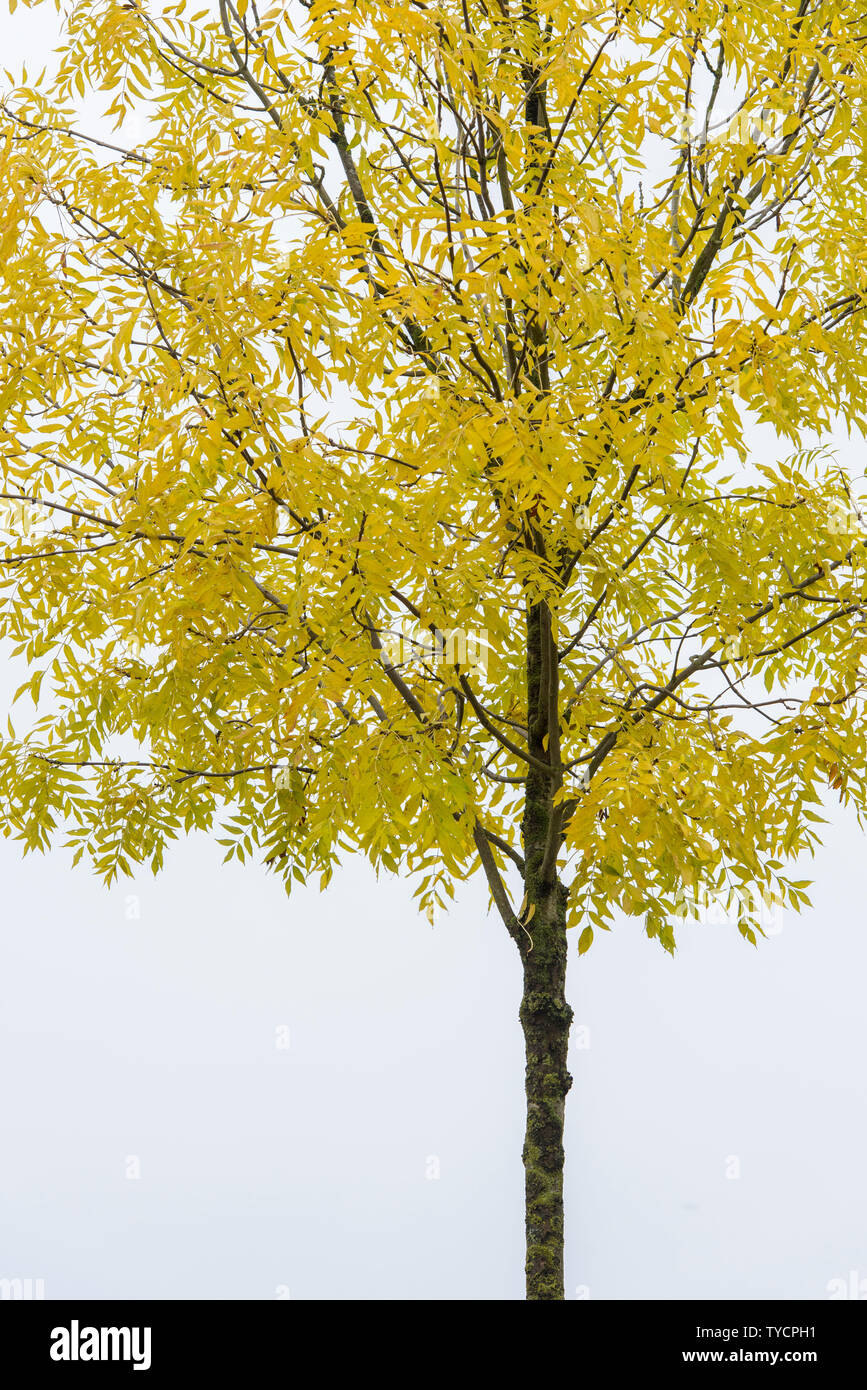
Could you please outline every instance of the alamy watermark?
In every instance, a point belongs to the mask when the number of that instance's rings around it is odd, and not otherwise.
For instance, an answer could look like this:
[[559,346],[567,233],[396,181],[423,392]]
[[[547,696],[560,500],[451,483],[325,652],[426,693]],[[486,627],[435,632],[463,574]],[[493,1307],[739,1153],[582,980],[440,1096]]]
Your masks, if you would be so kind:
[[2,1277],[0,1281],[0,1301],[32,1301],[45,1299],[45,1278],[23,1277]]
[[848,1277],[838,1277],[830,1279],[826,1286],[826,1292],[829,1300],[848,1300],[863,1301],[867,1300],[867,1278],[862,1277],[859,1270],[853,1269],[848,1272]]
[[427,629],[411,624],[408,620],[380,634],[383,656],[391,666],[402,667],[410,665],[433,665],[460,666],[467,669],[479,669],[487,673],[489,647],[487,630],[458,628],[446,630]]
[[755,889],[733,889],[711,890],[699,887],[690,893],[681,886],[676,894],[674,918],[679,923],[694,922],[698,925],[711,926],[736,926],[741,922],[758,927],[765,936],[779,935],[783,929],[783,904],[780,900],[761,893]]

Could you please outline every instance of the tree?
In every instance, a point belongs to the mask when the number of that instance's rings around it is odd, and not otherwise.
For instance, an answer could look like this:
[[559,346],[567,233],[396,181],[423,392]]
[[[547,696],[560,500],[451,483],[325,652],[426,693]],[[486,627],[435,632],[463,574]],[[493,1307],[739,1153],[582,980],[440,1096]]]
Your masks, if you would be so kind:
[[[7,92],[2,109],[2,636],[32,668],[33,722],[3,741],[0,779],[5,829],[33,851],[61,839],[108,881],[144,861],[159,869],[166,843],[186,830],[217,828],[228,857],[259,857],[286,881],[328,880],[344,852],[414,880],[421,908],[433,913],[477,869],[521,958],[527,1106],[525,1162],[528,1298],[563,1298],[563,1119],[568,1077],[567,931],[577,928],[581,954],[624,913],[672,953],[675,927],[714,894],[756,945],[765,900],[806,901],[788,863],[816,843],[827,784],[865,809],[865,528],[856,485],[825,445],[834,421],[863,434],[867,377],[864,149],[867,27],[852,0],[701,0],[580,5],[574,0],[313,0],[263,11],[241,0],[193,13],[185,2],[75,0],[55,75]],[[138,141],[81,118],[101,93],[104,113]]]

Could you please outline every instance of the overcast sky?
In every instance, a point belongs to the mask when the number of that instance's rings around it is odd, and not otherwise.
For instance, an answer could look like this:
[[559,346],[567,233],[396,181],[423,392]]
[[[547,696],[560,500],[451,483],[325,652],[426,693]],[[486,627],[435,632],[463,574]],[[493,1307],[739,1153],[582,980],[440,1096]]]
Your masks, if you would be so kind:
[[[4,899],[0,950],[1,1102],[6,1138],[0,1152],[0,1207],[4,1276],[44,1278],[47,1297],[272,1297],[283,1286],[295,1297],[521,1297],[522,1288],[522,1064],[517,953],[475,886],[434,929],[416,914],[405,890],[352,863],[324,895],[309,890],[287,901],[278,884],[253,868],[220,865],[217,848],[198,839],[175,846],[164,874],[106,891],[58,854],[21,861],[14,845],[0,845]],[[673,961],[630,923],[605,936],[570,970],[576,1041],[567,1135],[567,1290],[600,1298],[825,1297],[832,1279],[867,1278],[867,1220],[864,1193],[867,1080],[865,1026],[864,840],[839,816],[816,869],[815,907],[754,950],[730,926],[685,927]]]
[[[221,866],[219,848],[200,837],[175,845],[159,880],[147,875],[107,891],[60,851],[22,861],[16,844],[0,842],[3,895],[0,935],[0,1101],[6,1138],[0,1149],[0,1278],[43,1278],[46,1297],[271,1298],[520,1298],[523,1293],[523,1070],[517,954],[477,880],[433,928],[416,913],[407,890],[352,861],[324,894],[298,890],[289,902],[279,883],[253,867]],[[865,1022],[867,844],[852,820],[836,808],[815,873],[814,907],[753,949],[729,925],[686,926],[673,961],[633,923],[623,923],[571,966],[570,998],[576,1013],[567,1132],[567,1295],[597,1298],[826,1298],[832,1280],[867,1286],[867,1026]],[[0,16],[5,66],[42,66],[42,16]]]

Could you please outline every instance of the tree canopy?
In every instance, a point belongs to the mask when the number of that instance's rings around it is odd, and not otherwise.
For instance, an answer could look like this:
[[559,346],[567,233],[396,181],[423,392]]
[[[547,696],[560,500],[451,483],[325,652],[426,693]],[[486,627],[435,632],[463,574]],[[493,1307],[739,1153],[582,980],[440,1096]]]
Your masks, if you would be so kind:
[[[144,861],[159,869],[167,842],[185,830],[215,827],[230,855],[261,858],[291,882],[330,874],[343,853],[360,851],[382,869],[409,874],[430,911],[480,866],[509,929],[526,950],[536,903],[527,864],[527,785],[542,787],[548,811],[535,868],[562,878],[583,951],[620,910],[672,950],[674,917],[698,890],[735,895],[745,936],[760,930],[752,893],[804,900],[785,862],[814,843],[827,785],[864,806],[867,744],[863,721],[864,531],[857,486],[824,446],[831,427],[865,430],[865,15],[848,0],[583,4],[573,0],[318,0],[287,6],[75,0],[53,74],[10,79],[0,114],[0,446],[3,510],[0,633],[29,667],[35,716],[16,713],[0,749],[4,827],[34,850],[59,837],[108,879]],[[514,866],[526,878],[523,904],[506,885]],[[758,424],[774,432],[757,455]]]

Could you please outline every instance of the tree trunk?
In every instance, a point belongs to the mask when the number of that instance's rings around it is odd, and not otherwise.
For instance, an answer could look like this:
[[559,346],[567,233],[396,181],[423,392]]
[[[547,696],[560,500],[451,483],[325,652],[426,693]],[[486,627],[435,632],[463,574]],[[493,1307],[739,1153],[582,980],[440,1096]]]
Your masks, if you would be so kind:
[[[526,661],[529,765],[526,776],[523,820],[525,910],[516,939],[523,967],[523,991],[520,1013],[525,1042],[526,1133],[523,1154],[525,1174],[526,1289],[527,1300],[563,1300],[564,1293],[563,1143],[565,1100],[572,1082],[566,1065],[572,1011],[565,998],[567,951],[566,921],[568,892],[557,876],[557,860],[564,832],[563,769],[560,752],[559,657],[549,605],[542,602],[528,605]],[[545,552],[540,540],[535,547]]]
[[523,1155],[525,1174],[526,1294],[528,1300],[563,1300],[564,1292],[563,1138],[565,1099],[572,1082],[566,1064],[572,1011],[565,998],[567,946],[565,922],[566,892],[558,883],[533,921],[539,922],[533,934],[533,948],[523,954],[524,987],[520,1013],[526,1048],[526,1133]]

